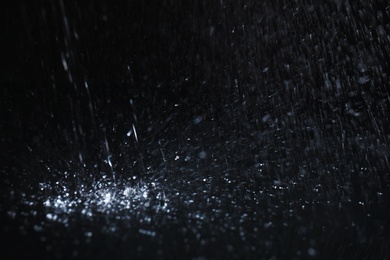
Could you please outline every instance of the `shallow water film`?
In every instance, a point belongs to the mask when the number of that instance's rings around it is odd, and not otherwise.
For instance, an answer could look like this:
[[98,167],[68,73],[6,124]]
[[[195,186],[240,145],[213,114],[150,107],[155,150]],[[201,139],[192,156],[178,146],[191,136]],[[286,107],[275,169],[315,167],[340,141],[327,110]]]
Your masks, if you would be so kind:
[[4,32],[1,40],[0,99],[1,110],[0,133],[1,152],[0,207],[1,227],[0,258],[83,259],[383,259],[390,258],[389,222],[390,218],[390,4],[383,0],[340,1],[336,0],[194,1],[76,1],[53,0],[36,2],[18,1],[4,5],[0,10]]

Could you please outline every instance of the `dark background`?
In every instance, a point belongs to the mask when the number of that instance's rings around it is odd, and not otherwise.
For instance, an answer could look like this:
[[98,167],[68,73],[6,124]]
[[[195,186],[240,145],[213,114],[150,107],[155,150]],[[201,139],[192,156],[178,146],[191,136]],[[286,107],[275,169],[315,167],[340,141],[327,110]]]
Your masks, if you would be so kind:
[[[113,3],[101,1],[15,1],[1,4],[1,66],[0,75],[2,195],[1,214],[5,222],[2,235],[2,254],[9,256],[20,253],[41,254],[48,258],[65,256],[77,250],[80,257],[98,258],[110,255],[119,257],[147,255],[154,258],[187,257],[286,257],[331,256],[382,259],[388,257],[389,185],[389,78],[390,42],[389,5],[384,1],[212,1],[172,1],[121,1]],[[38,184],[44,180],[49,182],[64,181],[76,191],[80,184],[92,185],[101,178],[103,172],[110,176],[114,173],[124,184],[135,175],[147,182],[149,178],[163,178],[176,210],[173,220],[157,214],[153,227],[157,234],[153,239],[139,234],[140,221],[107,236],[100,228],[116,221],[114,216],[86,220],[76,214],[69,226],[46,224],[42,196]],[[31,215],[22,201],[32,201],[38,217]],[[96,231],[92,241],[83,240],[86,227]],[[71,181],[56,172],[78,172]],[[199,211],[207,216],[203,222],[190,217]],[[133,126],[137,129],[138,139],[126,137]],[[196,206],[185,206],[190,197],[199,202]],[[174,160],[178,156],[195,158],[188,162]],[[109,156],[113,158],[113,168],[103,161]],[[45,228],[38,233],[33,227],[39,223]],[[240,220],[245,211],[251,220]],[[200,182],[204,178],[213,180],[207,185]],[[218,201],[206,203],[213,196],[219,197]],[[239,229],[250,236],[243,240]],[[214,213],[214,208],[220,208],[223,213]],[[257,193],[265,188],[267,196]],[[232,180],[227,185],[223,176]],[[302,207],[307,201],[311,206]],[[267,228],[271,221],[273,229]],[[235,228],[226,228],[225,223]]]
[[[232,133],[243,128],[256,132],[265,126],[258,123],[260,113],[278,116],[294,110],[296,114],[291,127],[306,124],[295,118],[309,116],[326,133],[334,134],[345,129],[359,134],[378,131],[377,127],[387,128],[389,124],[386,112],[388,101],[388,69],[389,51],[387,46],[388,12],[385,1],[372,1],[349,4],[327,1],[315,4],[309,1],[287,3],[280,1],[229,3],[204,3],[200,1],[185,4],[175,1],[100,3],[48,1],[32,4],[23,1],[3,5],[4,29],[1,80],[3,85],[2,104],[6,113],[4,128],[23,145],[44,142],[46,131],[51,135],[49,143],[59,148],[73,152],[76,146],[87,157],[90,150],[114,128],[113,132],[126,133],[131,127],[134,112],[140,120],[137,126],[148,144],[159,137],[158,133],[175,136],[175,132],[170,127],[180,123],[184,128],[200,115],[221,122],[221,127]],[[360,117],[351,116],[346,106],[359,113]],[[11,145],[6,149],[13,149],[15,143],[9,138],[2,138]],[[72,129],[81,125],[81,132]],[[380,126],[376,123],[365,124],[369,121],[378,121]],[[340,121],[336,127],[332,120]],[[119,146],[120,139],[112,144]],[[152,126],[151,134],[146,130]],[[272,99],[267,98],[277,93]],[[130,98],[134,105],[129,104]]]

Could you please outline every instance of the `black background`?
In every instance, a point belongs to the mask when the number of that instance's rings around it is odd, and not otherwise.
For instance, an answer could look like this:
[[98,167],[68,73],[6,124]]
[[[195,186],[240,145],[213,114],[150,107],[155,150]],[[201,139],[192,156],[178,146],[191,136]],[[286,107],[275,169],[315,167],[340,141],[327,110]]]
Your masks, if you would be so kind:
[[[2,254],[9,256],[20,253],[39,254],[48,258],[65,256],[76,248],[84,258],[146,256],[158,258],[201,257],[299,257],[296,250],[301,250],[306,258],[306,247],[315,247],[318,258],[331,256],[382,259],[388,257],[389,184],[388,148],[389,128],[389,6],[385,1],[357,1],[350,4],[332,1],[179,1],[47,1],[2,3],[1,68],[0,72],[2,195],[1,213],[5,223],[2,236]],[[62,178],[46,170],[48,166],[61,172],[80,169],[83,183],[90,184],[99,179],[99,173],[113,171],[103,161],[109,153],[114,159],[114,169],[122,180],[136,175],[147,179],[151,168],[154,174],[168,168],[172,190],[190,190],[201,202],[214,194],[223,198],[220,207],[233,216],[231,221],[213,215],[211,209],[201,203],[194,208],[181,206],[186,197],[171,199],[179,206],[175,221],[156,221],[157,238],[140,237],[136,225],[109,236],[102,234],[95,236],[92,242],[81,241],[76,247],[73,240],[81,238],[86,224],[97,229],[102,220],[90,222],[77,218],[70,227],[52,225],[42,233],[34,232],[33,225],[44,220],[20,214],[14,220],[8,216],[9,209],[17,207],[23,213],[18,194],[34,195],[41,180],[57,180]],[[255,217],[242,225],[253,236],[244,242],[235,230],[218,229],[225,222],[236,225],[234,212],[261,212],[277,203],[271,199],[261,206],[245,198],[246,191],[281,182],[287,186],[297,179],[302,167],[324,173],[312,174],[288,194],[275,192],[276,200],[283,201],[280,211],[268,212],[273,223],[281,224],[274,230],[252,231],[257,225],[264,226],[267,218]],[[199,223],[185,220],[197,210],[218,218],[215,222],[209,221],[199,233],[212,240],[204,244],[195,234],[182,228],[199,228]],[[214,192],[201,194],[203,182],[194,181],[190,188],[172,180],[213,177]],[[320,202],[307,211],[301,210],[301,202],[316,198],[311,189],[318,183],[323,185]],[[207,156],[188,163],[173,161],[176,156],[192,152],[196,156],[202,150],[207,150]],[[264,175],[250,178],[245,173],[261,162],[265,162]],[[232,187],[221,182],[222,168],[231,170]],[[138,133],[138,140],[124,141],[134,124]],[[312,239],[295,239],[304,236],[302,226],[310,230]],[[178,173],[184,168],[199,170],[183,176]],[[290,208],[295,209],[296,218],[285,217]],[[238,209],[229,204],[230,199],[241,205]],[[272,125],[264,115],[278,119]],[[161,156],[161,143],[164,144],[166,159]],[[362,201],[370,205],[363,209],[358,206]],[[347,232],[352,222],[355,230]],[[349,108],[361,115],[355,117]],[[110,145],[109,151],[105,145],[107,139]],[[293,110],[293,117],[285,116]],[[201,124],[193,123],[200,118]],[[285,222],[288,229],[281,228]]]

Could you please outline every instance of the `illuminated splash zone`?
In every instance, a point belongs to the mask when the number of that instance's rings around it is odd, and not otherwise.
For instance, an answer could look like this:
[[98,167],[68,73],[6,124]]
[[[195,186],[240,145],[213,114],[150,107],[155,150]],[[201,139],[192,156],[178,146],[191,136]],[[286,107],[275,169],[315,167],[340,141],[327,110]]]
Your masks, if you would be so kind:
[[[138,225],[150,223],[153,219],[167,215],[171,212],[169,201],[166,195],[161,181],[153,177],[149,177],[148,181],[132,177],[130,180],[114,182],[104,175],[103,178],[91,185],[79,184],[78,188],[69,187],[68,182],[60,181],[53,184],[49,183],[40,183],[40,189],[42,193],[42,201],[45,211],[45,216],[48,222],[62,223],[66,226],[70,225],[73,219],[83,219],[83,221],[89,221],[94,222],[98,220],[111,223],[103,226],[105,232],[116,232],[119,225],[130,227],[134,224]],[[155,231],[142,230],[148,235],[155,236]]]

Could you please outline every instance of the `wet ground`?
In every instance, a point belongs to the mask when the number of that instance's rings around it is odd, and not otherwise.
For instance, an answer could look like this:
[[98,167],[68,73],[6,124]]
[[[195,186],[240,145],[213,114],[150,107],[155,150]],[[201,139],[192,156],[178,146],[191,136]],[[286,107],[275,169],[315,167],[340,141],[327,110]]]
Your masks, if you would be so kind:
[[340,2],[336,1],[272,1],[214,2],[196,1],[188,5],[174,1],[127,2],[114,4],[89,2],[70,4],[62,1],[42,2],[35,6],[23,1],[5,6],[3,13],[7,24],[5,56],[8,62],[1,71],[1,198],[1,259],[38,256],[47,259],[65,258],[94,259],[209,259],[232,258],[261,259],[385,259],[389,257],[390,181],[389,171],[390,141],[389,105],[390,7],[385,1]]

